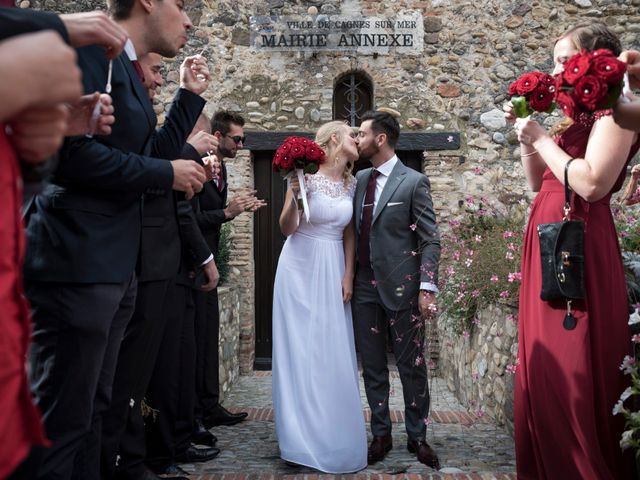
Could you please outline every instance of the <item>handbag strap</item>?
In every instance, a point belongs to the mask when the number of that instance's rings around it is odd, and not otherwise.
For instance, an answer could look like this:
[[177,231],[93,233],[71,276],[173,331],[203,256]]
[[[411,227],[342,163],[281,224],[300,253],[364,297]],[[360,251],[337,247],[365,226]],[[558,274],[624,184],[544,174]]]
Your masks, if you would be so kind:
[[576,158],[570,158],[566,163],[564,167],[564,183],[565,199],[564,212],[564,216],[563,220],[569,220],[569,218],[571,207],[571,193],[568,178],[568,168],[571,163]]

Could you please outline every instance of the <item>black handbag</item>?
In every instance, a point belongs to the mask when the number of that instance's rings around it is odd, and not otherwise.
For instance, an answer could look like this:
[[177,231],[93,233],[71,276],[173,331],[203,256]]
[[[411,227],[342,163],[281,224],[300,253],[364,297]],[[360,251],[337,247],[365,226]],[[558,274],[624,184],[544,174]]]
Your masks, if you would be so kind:
[[564,183],[565,195],[564,216],[562,221],[548,224],[539,224],[537,228],[540,244],[542,283],[540,296],[542,300],[567,299],[567,313],[564,324],[565,328],[570,329],[575,328],[575,319],[571,313],[571,300],[585,298],[584,281],[584,221],[570,219],[571,203],[571,194],[568,179],[568,166],[574,159],[570,159],[565,165],[564,172]]

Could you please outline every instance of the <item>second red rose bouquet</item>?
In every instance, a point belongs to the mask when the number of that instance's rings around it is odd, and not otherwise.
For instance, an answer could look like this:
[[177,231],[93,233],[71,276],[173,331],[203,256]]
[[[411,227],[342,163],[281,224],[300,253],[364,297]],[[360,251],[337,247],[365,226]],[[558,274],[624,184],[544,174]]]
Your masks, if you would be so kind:
[[304,186],[304,174],[313,174],[317,172],[319,167],[325,160],[325,151],[315,142],[303,137],[298,137],[292,136],[285,139],[283,143],[277,150],[272,161],[273,170],[282,174],[289,181],[294,174],[297,175],[300,185],[300,196],[298,199],[298,204],[299,208],[304,210],[305,216],[308,222],[308,213],[309,211],[306,199],[306,194]]
[[626,70],[626,64],[618,59],[610,50],[600,49],[591,52],[583,51],[573,56],[564,63],[564,70],[556,79],[557,93],[556,100],[566,115],[576,121],[583,114],[591,116],[595,111],[610,109],[615,105],[623,89],[623,81]]
[[524,74],[509,86],[509,93],[516,117],[520,118],[524,118],[530,115],[535,111],[540,112],[551,112],[554,108],[554,100],[556,87],[554,78],[550,75],[538,71],[530,72]]

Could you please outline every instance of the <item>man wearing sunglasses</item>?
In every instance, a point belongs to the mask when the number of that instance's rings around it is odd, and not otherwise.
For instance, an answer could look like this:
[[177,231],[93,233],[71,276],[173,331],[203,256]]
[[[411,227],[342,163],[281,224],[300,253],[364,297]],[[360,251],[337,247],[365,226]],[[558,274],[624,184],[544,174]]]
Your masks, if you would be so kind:
[[[224,162],[224,158],[235,158],[239,149],[243,148],[245,138],[243,129],[244,123],[243,117],[235,113],[226,111],[217,111],[211,121],[211,132],[218,140],[217,156],[220,162],[220,168],[218,177],[207,183],[200,194],[193,200],[196,217],[200,228],[215,258],[218,252],[221,225],[244,212],[254,212],[266,204],[261,200],[257,199],[255,191],[237,194],[227,204],[227,170]],[[219,364],[218,351],[219,329],[219,317],[217,289],[207,292],[195,291],[197,355],[196,382],[197,401],[196,406],[196,422],[194,434],[195,439],[206,437],[206,429],[220,425],[233,425],[245,419],[246,413],[231,413],[219,404],[219,379],[218,374]]]

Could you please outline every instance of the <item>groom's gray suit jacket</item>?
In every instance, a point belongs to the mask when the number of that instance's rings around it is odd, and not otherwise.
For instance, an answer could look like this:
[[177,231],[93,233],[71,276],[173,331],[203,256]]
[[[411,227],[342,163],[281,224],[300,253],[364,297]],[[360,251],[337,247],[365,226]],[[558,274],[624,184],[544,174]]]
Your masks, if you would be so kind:
[[[381,193],[373,215],[370,237],[371,264],[381,300],[388,309],[397,310],[409,308],[409,302],[415,302],[421,282],[428,282],[437,285],[440,250],[440,239],[430,191],[430,182],[425,175],[407,167],[399,160],[394,167]],[[371,168],[356,173],[357,184],[354,200],[354,215],[356,226],[356,246],[359,238],[363,202],[366,189],[372,170]]]

